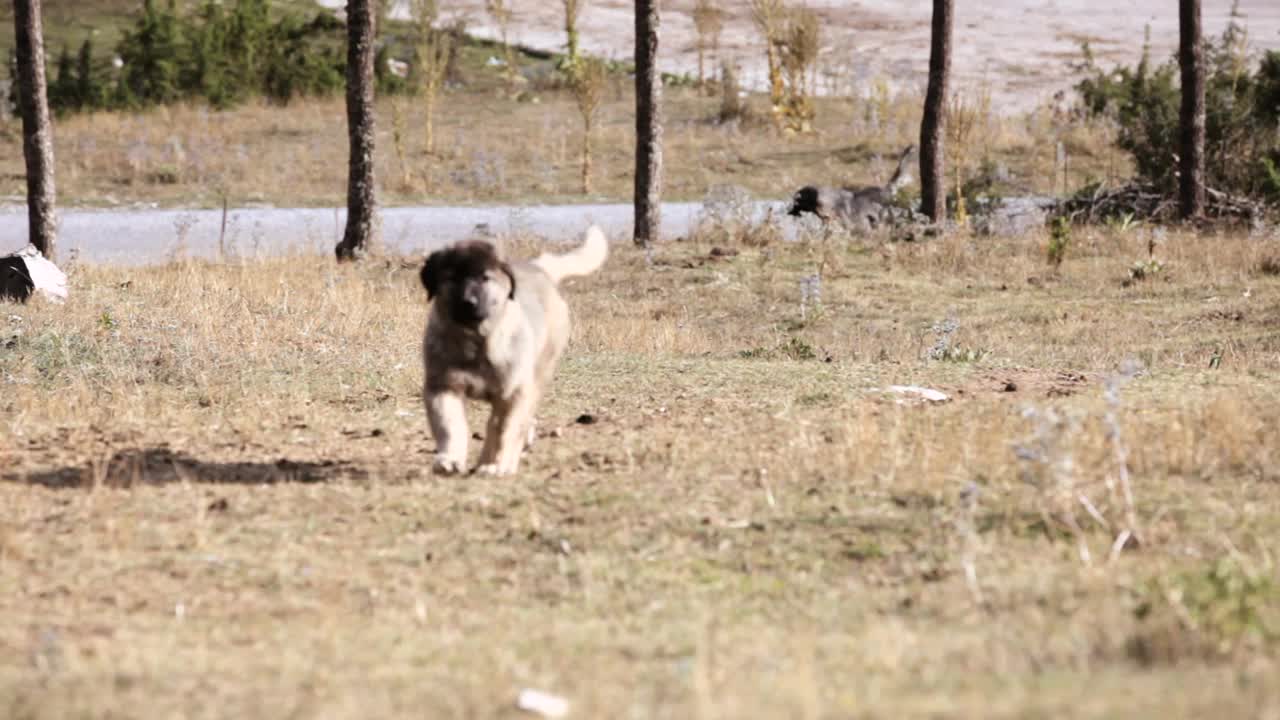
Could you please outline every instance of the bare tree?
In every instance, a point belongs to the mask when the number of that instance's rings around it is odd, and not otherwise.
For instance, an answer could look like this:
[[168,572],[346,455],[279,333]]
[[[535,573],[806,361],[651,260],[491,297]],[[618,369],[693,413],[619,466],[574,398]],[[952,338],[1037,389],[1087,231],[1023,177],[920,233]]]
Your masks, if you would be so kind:
[[1205,95],[1205,77],[1200,0],[1179,0],[1180,20],[1180,38],[1179,59],[1181,81],[1179,184],[1180,214],[1185,220],[1203,216],[1205,202],[1204,169],[1206,122]]
[[[423,128],[424,150],[428,155],[434,154],[434,113],[437,97],[445,79],[453,46],[453,37],[449,32],[435,27],[439,13],[437,0],[414,0],[412,7],[416,33],[414,50],[415,64],[414,72],[423,103]],[[430,171],[426,180],[430,186]]]
[[346,102],[349,141],[348,214],[344,237],[334,250],[339,261],[353,260],[366,251],[378,240],[379,227],[374,170],[375,125],[374,104],[374,66],[377,14],[374,6],[379,0],[347,0],[347,35]]
[[591,193],[592,151],[592,133],[597,112],[604,93],[607,77],[607,69],[603,61],[593,58],[585,58],[580,60],[571,76],[572,87],[583,122],[581,176],[581,190],[584,195]]
[[515,86],[518,74],[516,50],[510,39],[510,30],[514,17],[514,12],[511,6],[511,0],[486,0],[486,11],[497,26],[504,56],[504,76],[509,86]]
[[765,42],[770,89],[770,97],[776,123],[778,121],[784,94],[781,60],[778,48],[783,29],[785,10],[783,0],[750,0],[750,9],[753,21]]
[[659,37],[660,16],[657,0],[635,0],[635,69],[636,117],[636,158],[634,204],[634,241],[637,246],[647,247],[658,238],[660,230],[660,208],[662,176],[661,76],[656,65]]
[[820,34],[820,21],[816,13],[807,7],[789,8],[784,14],[785,19],[778,44],[779,61],[784,72],[785,90],[782,113],[786,129],[795,132],[811,132],[815,110],[811,98],[812,71],[816,67],[821,49]]
[[576,72],[580,58],[578,29],[577,24],[586,0],[561,0],[564,12],[564,17],[566,36],[566,53],[570,74]]
[[14,13],[17,71],[17,91],[24,138],[24,153],[27,175],[27,194],[30,241],[44,257],[52,258],[56,248],[56,193],[53,136],[48,107],[44,44],[43,39],[41,0],[14,0]]
[[723,11],[717,7],[717,0],[697,0],[692,13],[692,17],[697,35],[696,45],[698,69],[698,85],[701,89],[705,84],[705,58],[707,51],[718,52],[720,35],[723,29]]
[[922,211],[935,223],[943,221],[946,215],[945,192],[944,138],[946,129],[946,107],[948,76],[949,76],[953,19],[953,0],[934,0],[933,4],[931,49],[928,86],[925,100],[920,139],[920,174],[922,190]]

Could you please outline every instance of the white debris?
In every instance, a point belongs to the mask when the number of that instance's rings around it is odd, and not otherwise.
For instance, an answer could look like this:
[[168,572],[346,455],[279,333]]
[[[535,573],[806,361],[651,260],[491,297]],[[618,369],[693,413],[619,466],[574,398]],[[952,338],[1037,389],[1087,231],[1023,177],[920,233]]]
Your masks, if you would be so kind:
[[410,67],[408,63],[394,58],[388,58],[387,62],[388,70],[394,75],[401,78],[408,78]]
[[942,392],[934,389],[917,386],[890,385],[884,391],[898,394],[918,397],[930,402],[940,403],[949,401],[949,396]]
[[546,718],[563,718],[568,714],[569,704],[565,698],[541,691],[532,689],[524,689],[519,693],[516,703],[517,707],[521,710],[539,715]]

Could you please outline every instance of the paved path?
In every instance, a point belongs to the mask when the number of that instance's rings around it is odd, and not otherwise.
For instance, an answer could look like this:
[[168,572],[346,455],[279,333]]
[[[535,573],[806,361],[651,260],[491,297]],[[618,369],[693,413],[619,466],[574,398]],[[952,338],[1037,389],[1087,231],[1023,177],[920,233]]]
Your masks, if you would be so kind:
[[[251,208],[231,210],[220,253],[221,210],[65,210],[59,212],[59,259],[64,260],[74,253],[81,259],[98,263],[137,264],[160,262],[180,254],[191,257],[278,255],[291,252],[330,253],[341,235],[345,221],[345,209],[305,209]],[[633,214],[631,204],[512,207],[401,207],[383,209],[384,239],[390,251],[409,253],[423,252],[472,235],[481,224],[496,234],[515,232],[532,234],[552,242],[571,241],[591,223],[599,223],[613,240],[630,238]],[[27,244],[26,207],[0,207],[0,254],[6,254]],[[663,235],[670,238],[686,234],[702,205],[694,203],[663,204]]]

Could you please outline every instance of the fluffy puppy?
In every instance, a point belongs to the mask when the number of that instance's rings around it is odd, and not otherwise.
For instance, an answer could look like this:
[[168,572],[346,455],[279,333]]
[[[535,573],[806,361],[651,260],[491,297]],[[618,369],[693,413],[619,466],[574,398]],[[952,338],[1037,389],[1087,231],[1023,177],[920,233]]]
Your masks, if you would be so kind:
[[581,246],[565,254],[546,253],[530,261],[509,263],[501,259],[492,245],[482,241],[467,241],[430,254],[419,273],[431,303],[423,342],[425,411],[437,446],[433,470],[446,475],[466,469],[469,432],[464,410],[465,398],[486,402],[492,407],[476,472],[498,475],[515,474],[527,439],[532,437],[535,412],[567,344],[570,332],[569,310],[557,287],[564,278],[590,274],[602,266],[608,254],[607,240],[600,229],[592,225]]

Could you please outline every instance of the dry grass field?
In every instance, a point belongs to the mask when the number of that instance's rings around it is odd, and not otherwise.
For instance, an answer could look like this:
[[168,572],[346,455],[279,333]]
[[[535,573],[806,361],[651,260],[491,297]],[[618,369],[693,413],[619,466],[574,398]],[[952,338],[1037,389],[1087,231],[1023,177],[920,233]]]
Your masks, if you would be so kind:
[[[347,144],[343,99],[301,99],[283,108],[258,101],[222,112],[193,104],[159,108],[140,114],[108,112],[68,116],[55,122],[59,198],[63,205],[108,207],[136,203],[183,207],[266,203],[278,206],[339,206],[345,204]],[[515,93],[500,85],[496,70],[483,68],[483,59],[498,51],[471,46],[467,53],[474,68],[467,88],[445,92],[435,117],[435,153],[425,154],[423,107],[415,98],[382,98],[378,105],[377,161],[380,200],[389,205],[580,201],[581,117],[569,92],[553,88]],[[720,100],[675,86],[665,94],[665,200],[701,200],[713,185],[740,185],[759,198],[787,198],[799,186],[815,183],[885,182],[902,147],[917,140],[921,100],[917,93],[876,92],[858,99],[819,99],[815,133],[783,138],[764,118],[768,98],[750,97],[756,121],[716,123]],[[1067,151],[1069,187],[1128,176],[1130,162],[1110,145],[1114,132],[1103,124],[1069,120],[1048,110],[1006,118],[996,108],[981,114],[967,143],[969,176],[974,177],[985,159],[999,194],[1061,191],[1063,179],[1054,172],[1058,141]],[[629,201],[633,194],[634,100],[627,78],[614,76],[596,122],[592,200]],[[0,197],[19,203],[25,190],[19,123],[0,118],[0,143],[15,149],[0,155]],[[980,90],[970,88],[975,109],[980,105]]]
[[[1143,279],[1129,279],[1135,261],[1148,261],[1147,233],[1078,229],[1060,269],[1045,265],[1044,238],[974,239],[958,235],[917,243],[807,241],[758,247],[672,243],[652,259],[621,245],[602,274],[570,283],[575,339],[541,414],[543,435],[516,479],[434,478],[420,396],[419,340],[426,309],[414,259],[385,258],[346,268],[313,256],[241,263],[72,268],[73,304],[0,307],[0,716],[14,720],[99,717],[250,718],[513,717],[516,692],[530,686],[566,696],[573,717],[978,717],[1280,718],[1280,589],[1275,548],[1280,545],[1280,249],[1272,239],[1172,233],[1159,239]],[[935,405],[882,391],[889,384],[919,384],[947,392],[951,401]],[[820,272],[821,296],[801,302],[801,280]]]

